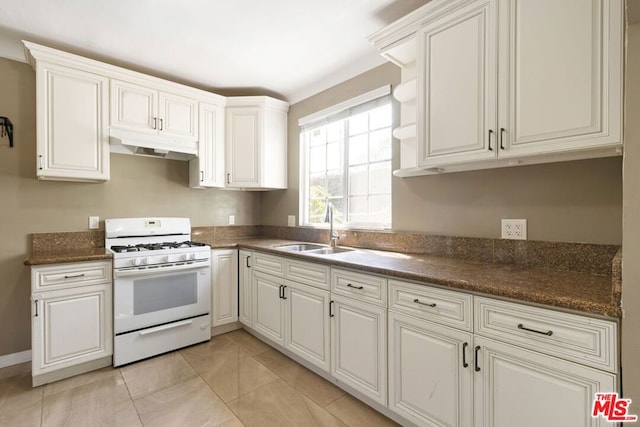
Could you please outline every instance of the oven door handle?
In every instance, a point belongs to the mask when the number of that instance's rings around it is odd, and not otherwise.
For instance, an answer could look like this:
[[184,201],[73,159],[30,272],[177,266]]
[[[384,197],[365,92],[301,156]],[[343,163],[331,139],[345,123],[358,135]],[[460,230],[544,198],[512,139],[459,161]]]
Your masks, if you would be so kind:
[[168,267],[161,267],[149,269],[150,268],[138,269],[114,270],[114,277],[120,277],[154,275],[179,271],[202,269],[209,268],[211,263],[206,263],[201,263],[180,265]]
[[166,330],[175,328],[192,324],[194,320],[185,320],[183,321],[177,322],[148,329],[139,332],[139,335],[142,336],[159,332]]

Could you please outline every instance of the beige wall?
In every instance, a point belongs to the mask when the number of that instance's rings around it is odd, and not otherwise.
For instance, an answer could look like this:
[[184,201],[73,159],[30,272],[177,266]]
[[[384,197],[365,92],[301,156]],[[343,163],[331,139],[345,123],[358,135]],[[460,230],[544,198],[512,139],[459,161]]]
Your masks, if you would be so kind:
[[[538,240],[620,244],[622,240],[622,211],[621,158],[613,158],[528,166],[408,178],[393,178],[393,230],[398,231],[415,231],[433,234],[500,238],[500,218],[527,218],[529,239]],[[299,139],[298,120],[302,117],[385,84],[396,85],[400,80],[400,68],[388,63],[291,106],[289,116],[289,190],[262,194],[262,223],[268,225],[286,225],[287,215],[299,214],[298,188],[299,184]],[[397,141],[394,145],[394,168],[399,166]]]
[[624,194],[623,213],[623,277],[622,298],[623,302],[622,343],[623,390],[626,397],[632,399],[632,413],[640,416],[640,333],[640,267],[638,260],[640,256],[640,165],[640,105],[640,24],[628,26],[628,33],[626,81],[626,104],[625,151],[623,169]]
[[30,250],[28,235],[34,232],[79,231],[87,230],[88,215],[97,215],[101,218],[143,216],[189,216],[194,226],[220,225],[228,223],[228,214],[236,214],[236,224],[260,224],[260,194],[219,190],[192,190],[188,188],[188,164],[184,162],[120,155],[111,155],[111,180],[103,184],[93,184],[36,180],[35,119],[35,74],[28,65],[0,58],[0,116],[8,116],[14,124],[15,148],[9,148],[7,138],[0,141],[0,356],[30,349],[30,292],[29,269],[21,264]]

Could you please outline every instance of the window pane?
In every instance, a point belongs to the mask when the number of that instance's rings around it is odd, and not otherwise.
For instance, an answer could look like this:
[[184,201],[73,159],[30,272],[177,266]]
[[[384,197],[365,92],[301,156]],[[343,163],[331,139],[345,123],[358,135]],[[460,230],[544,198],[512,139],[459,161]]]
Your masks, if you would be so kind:
[[[334,207],[334,224],[342,224],[346,222],[345,218],[344,205],[344,198],[332,198],[331,201]],[[324,216],[323,219],[324,221]]]
[[349,197],[349,222],[364,223],[368,221],[368,215],[367,196],[356,196],[354,197]]
[[324,172],[319,174],[311,174],[309,177],[310,197],[321,197],[318,195],[313,195],[321,192],[327,192],[324,189],[326,185],[325,176]]
[[366,195],[368,190],[368,186],[367,165],[362,166],[349,167],[349,196],[358,195]]
[[309,132],[310,136],[310,146],[314,146],[322,144],[322,145],[326,143],[326,139],[325,130],[322,126],[321,128],[313,129],[313,130]]
[[391,224],[391,195],[373,195],[369,197],[369,221],[373,223],[387,224]]
[[339,120],[341,121],[334,122],[327,125],[327,141],[329,142],[342,141],[344,137],[344,120]]
[[309,223],[323,223],[325,215],[326,207],[326,198],[320,198],[316,199],[312,198],[309,201],[309,207],[308,205],[309,213]]
[[370,112],[370,126],[371,130],[373,130],[391,126],[392,116],[391,103],[386,105],[382,106],[375,109]]
[[327,193],[328,197],[339,197],[343,196],[344,184],[344,176],[341,170],[336,172],[331,172],[327,174]]
[[369,140],[370,141],[370,150],[369,161],[372,162],[391,159],[391,129],[387,128],[379,131],[371,132]]
[[391,194],[391,161],[387,162],[377,163],[370,164],[369,171],[369,192],[372,194]]
[[334,169],[343,169],[343,157],[344,153],[342,141],[336,143],[331,143],[326,146],[327,148],[327,169],[331,170]]
[[368,135],[367,134],[355,137],[349,138],[349,165],[363,164],[367,162],[368,156]]
[[348,122],[349,130],[349,134],[350,136],[359,134],[364,133],[368,131],[368,113],[364,112],[356,115],[349,118],[349,124]]
[[326,147],[324,144],[322,145],[310,147],[309,152],[309,172],[313,173],[316,172],[324,172],[326,169]]

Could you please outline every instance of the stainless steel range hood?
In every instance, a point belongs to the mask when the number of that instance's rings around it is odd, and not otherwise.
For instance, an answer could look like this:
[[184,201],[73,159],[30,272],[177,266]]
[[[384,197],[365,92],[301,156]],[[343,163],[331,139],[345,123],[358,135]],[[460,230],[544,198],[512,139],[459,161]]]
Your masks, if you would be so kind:
[[115,153],[135,155],[187,161],[196,157],[198,150],[198,142],[195,141],[158,135],[154,135],[118,129],[110,129],[109,137],[110,141],[110,151]]

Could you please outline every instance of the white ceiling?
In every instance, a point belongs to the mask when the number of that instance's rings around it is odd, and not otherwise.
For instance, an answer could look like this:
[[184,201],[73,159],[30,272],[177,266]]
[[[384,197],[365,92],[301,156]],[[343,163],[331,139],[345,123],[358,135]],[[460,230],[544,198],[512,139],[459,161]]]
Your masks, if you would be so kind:
[[25,61],[19,40],[23,38],[60,49],[227,95],[270,94],[294,103],[385,62],[367,40],[367,36],[430,0],[100,0],[1,0],[0,5],[0,56]]

